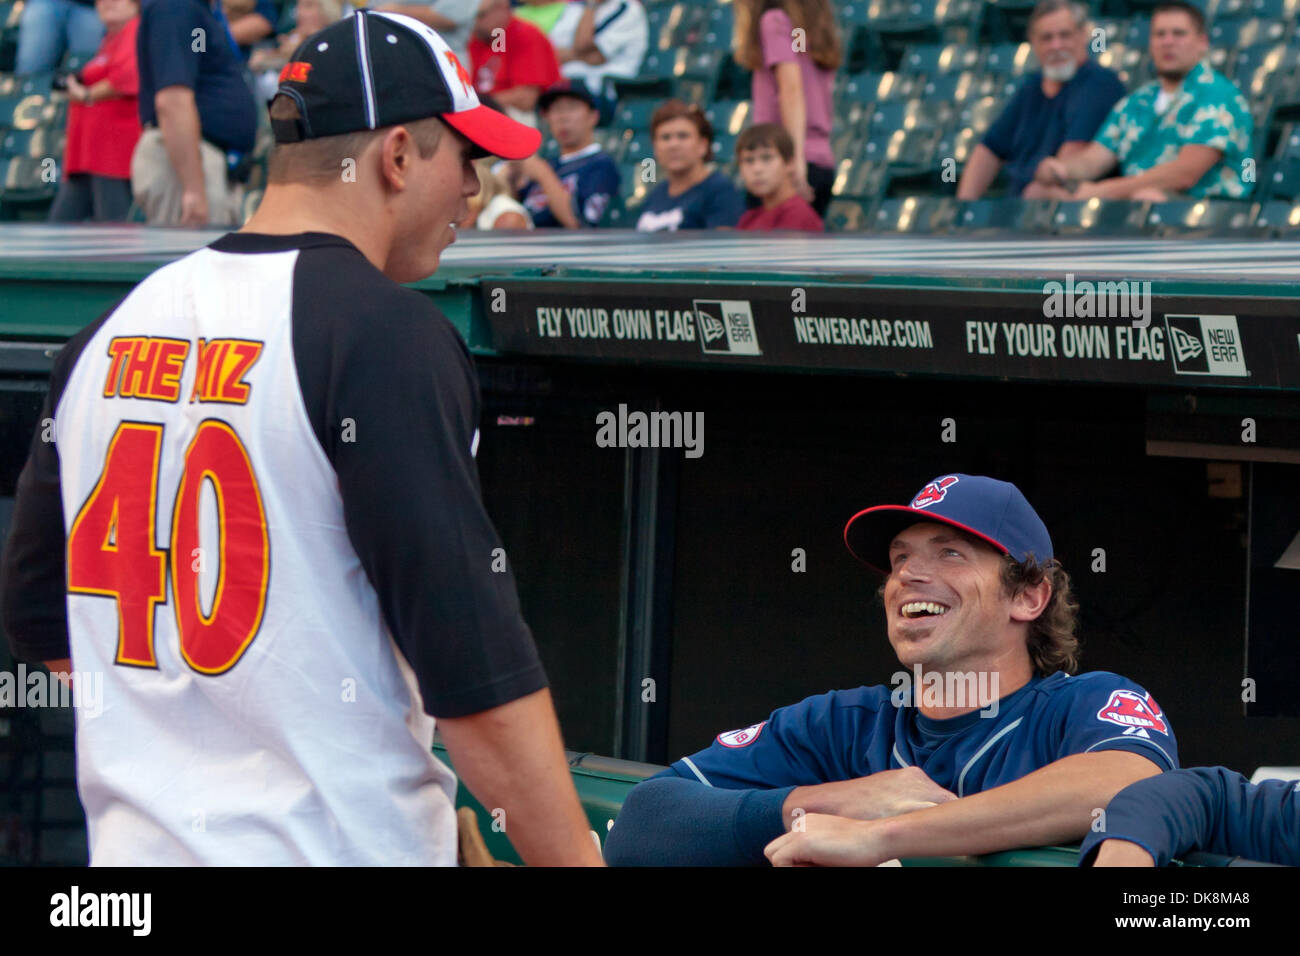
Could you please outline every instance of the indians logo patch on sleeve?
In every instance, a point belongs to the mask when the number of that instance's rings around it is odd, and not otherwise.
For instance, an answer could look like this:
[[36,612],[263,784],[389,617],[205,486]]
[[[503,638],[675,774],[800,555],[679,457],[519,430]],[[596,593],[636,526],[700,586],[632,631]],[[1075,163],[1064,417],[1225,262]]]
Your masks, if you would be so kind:
[[747,746],[756,739],[767,721],[763,721],[747,728],[732,731],[721,734],[717,737],[717,742],[726,747],[735,748]]
[[1133,690],[1122,689],[1113,691],[1107,703],[1098,713],[1098,719],[1116,724],[1125,728],[1125,735],[1151,737],[1147,730],[1154,730],[1168,736],[1168,726],[1158,705],[1149,693],[1141,694]]

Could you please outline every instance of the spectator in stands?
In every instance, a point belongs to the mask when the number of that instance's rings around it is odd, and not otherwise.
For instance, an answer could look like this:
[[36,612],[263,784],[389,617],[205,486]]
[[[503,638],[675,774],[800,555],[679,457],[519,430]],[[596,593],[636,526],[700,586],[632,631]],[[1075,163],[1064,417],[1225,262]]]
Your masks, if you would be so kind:
[[[1096,138],[1087,148],[1065,159],[1049,157],[1040,162],[1035,178],[1044,197],[1076,199],[1092,197],[1157,201],[1183,196],[1198,199],[1210,197],[1245,198],[1254,186],[1242,176],[1251,155],[1253,121],[1245,98],[1231,82],[1203,61],[1209,45],[1203,14],[1195,6],[1177,0],[1154,7],[1150,27],[1150,49],[1158,79],[1130,94],[1114,107]],[[1118,164],[1120,177],[1098,181]]]
[[651,133],[657,172],[661,180],[642,205],[636,228],[642,231],[653,231],[734,227],[744,209],[744,202],[739,192],[727,177],[712,167],[713,129],[699,106],[673,98],[660,105],[651,117]]
[[793,230],[824,232],[824,223],[805,199],[797,193],[794,185],[796,169],[792,139],[783,127],[770,123],[752,126],[744,130],[737,140],[735,149],[741,176],[747,191],[761,200],[761,206],[747,210],[740,219],[736,228],[744,230]]
[[[811,203],[818,216],[823,216],[829,203],[835,174],[830,142],[832,121],[832,93],[835,73],[842,62],[842,44],[830,0],[735,0],[734,31],[734,58],[739,65],[752,71],[752,120],[755,124],[778,123],[787,130],[794,145],[796,170],[795,192]],[[758,205],[757,197],[749,197],[748,205]]]
[[96,0],[96,12],[106,30],[102,45],[77,75],[68,76],[69,107],[62,180],[49,214],[50,221],[125,221],[131,204],[130,165],[132,152],[141,133],[137,97],[136,37],[139,20],[138,0]]
[[231,36],[239,47],[241,57],[247,59],[252,50],[254,44],[273,35],[278,15],[275,5],[269,0],[222,0],[222,12],[229,26]]
[[970,200],[981,198],[1005,164],[1008,181],[1008,195],[1033,197],[1039,190],[1031,185],[1040,162],[1050,155],[1064,160],[1085,150],[1115,103],[1126,94],[1119,76],[1089,59],[1088,8],[1073,0],[1040,0],[1030,15],[1027,38],[1042,70],[1027,76],[966,162],[957,190],[957,199]]
[[140,118],[144,129],[131,161],[131,181],[135,199],[151,224],[196,226],[201,224],[234,225],[240,220],[241,188],[230,182],[228,153],[243,154],[253,149],[257,121],[253,95],[243,78],[239,52],[232,45],[223,20],[206,0],[144,0],[137,43],[140,88],[139,97]]
[[468,46],[469,40],[479,8],[479,0],[433,0],[433,2],[410,2],[391,4],[378,7],[379,11],[407,15],[424,23],[439,33],[463,64],[469,64]]
[[584,82],[597,98],[603,115],[612,116],[617,96],[612,83],[615,78],[630,79],[639,73],[649,43],[647,14],[640,0],[573,0],[566,4],[558,20],[548,33],[564,76],[572,80]]
[[66,53],[83,61],[94,55],[104,35],[104,27],[94,8],[94,0],[27,0],[22,10],[15,64],[15,73],[26,74],[52,71],[58,66]]
[[297,0],[294,29],[278,37],[276,46],[260,48],[252,52],[248,62],[249,68],[256,76],[258,93],[268,102],[275,96],[279,85],[279,73],[303,40],[341,18],[343,14],[343,0]]
[[546,35],[533,25],[513,16],[509,0],[482,0],[469,43],[472,82],[479,94],[491,94],[516,121],[536,126],[535,107],[541,92],[562,79],[554,50]]
[[492,168],[498,164],[494,156],[475,161],[475,166],[480,185],[479,191],[467,200],[468,208],[467,216],[457,224],[458,228],[473,228],[478,230],[523,229],[534,229],[534,224],[526,208],[512,197],[510,187],[503,175]]
[[549,163],[538,155],[513,163],[518,181],[524,184],[518,194],[537,227],[581,228],[598,226],[610,202],[618,196],[620,177],[615,161],[592,138],[599,115],[596,100],[584,83],[566,81],[547,90],[539,99],[541,113],[561,151],[559,157]]

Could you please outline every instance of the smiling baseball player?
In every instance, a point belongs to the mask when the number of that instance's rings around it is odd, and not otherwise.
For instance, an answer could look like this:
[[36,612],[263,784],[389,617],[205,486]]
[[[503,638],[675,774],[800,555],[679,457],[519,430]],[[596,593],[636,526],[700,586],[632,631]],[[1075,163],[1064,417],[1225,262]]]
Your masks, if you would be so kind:
[[[1119,675],[1102,671],[1071,676],[1077,667],[1075,612],[1068,576],[1053,557],[1052,541],[1041,519],[1015,485],[985,477],[953,473],[928,482],[908,504],[868,508],[849,520],[844,537],[851,553],[885,577],[882,593],[890,644],[916,683],[832,691],[774,711],[760,724],[719,735],[710,747],[679,760],[629,793],[605,846],[610,864],[750,864],[770,862],[874,865],[894,858],[972,854],[1080,840],[1114,793],[1133,781],[1177,766],[1177,747],[1168,720],[1146,690]],[[991,701],[961,696],[964,688],[992,690]]]
[[55,443],[36,438],[21,477],[0,582],[4,626],[16,657],[104,674],[103,713],[76,715],[77,772],[94,864],[455,864],[454,775],[430,753],[435,716],[460,777],[486,807],[503,810],[506,833],[529,864],[600,863],[568,771],[546,679],[508,572],[493,571],[500,543],[482,504],[476,464],[479,389],[468,351],[452,325],[425,296],[398,286],[433,273],[477,185],[474,156],[528,157],[539,145],[539,134],[478,103],[463,66],[433,30],[409,18],[362,11],[305,40],[286,67],[271,112],[275,138],[264,202],[245,228],[154,273],[114,309],[73,337],[56,361],[43,417],[55,420]]

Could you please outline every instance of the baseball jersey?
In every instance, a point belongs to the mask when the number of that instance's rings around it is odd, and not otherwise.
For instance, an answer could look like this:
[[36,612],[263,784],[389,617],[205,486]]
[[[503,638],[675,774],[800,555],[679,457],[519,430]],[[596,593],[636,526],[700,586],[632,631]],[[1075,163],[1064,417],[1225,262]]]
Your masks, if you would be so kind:
[[1300,781],[1266,780],[1254,785],[1242,775],[1222,767],[1180,770],[1137,781],[1118,793],[1106,808],[1105,829],[1089,833],[1080,850],[1079,865],[1090,865],[1103,840],[1117,838],[1137,843],[1151,854],[1157,866],[1167,866],[1171,860],[1193,849],[1291,866],[1300,866]]
[[[594,227],[598,225],[612,198],[618,194],[620,178],[617,166],[609,155],[595,142],[573,153],[551,160],[556,175],[571,196],[573,209],[579,220],[580,225]],[[526,184],[521,193],[520,199],[532,215],[533,223],[539,227],[558,227],[560,223],[549,208],[544,191],[538,183],[533,181]]]
[[668,181],[661,181],[650,193],[640,207],[636,228],[640,231],[675,231],[681,229],[700,229],[724,227],[734,227],[745,210],[743,198],[730,179],[716,169],[703,180],[676,196],[670,194]]
[[[1025,686],[999,700],[995,716],[991,708],[944,720],[928,719],[910,704],[912,694],[883,685],[820,694],[777,710],[759,724],[720,734],[708,748],[679,760],[644,785],[663,777],[696,781],[706,788],[756,792],[756,798],[733,808],[719,838],[727,848],[703,848],[700,855],[675,863],[762,863],[764,845],[785,831],[780,806],[792,788],[852,779],[891,769],[918,766],[936,783],[961,797],[1006,784],[1069,755],[1110,750],[1138,752],[1163,770],[1177,768],[1177,748],[1171,725],[1153,698],[1137,684],[1113,673],[1098,671],[1072,676],[1061,673],[1032,679]],[[609,863],[666,862],[643,857],[650,849],[674,842],[663,835],[664,807],[630,816],[625,803],[605,849]]]
[[[604,81],[609,78],[634,78],[638,74],[649,45],[648,19],[644,6],[637,0],[604,0],[595,9],[592,41],[604,58],[604,63],[594,64],[575,58],[561,65],[561,71],[566,78],[584,81],[594,94],[602,94]],[[573,48],[578,26],[586,9],[585,2],[569,2],[547,34],[554,48]]]
[[435,716],[457,717],[489,709],[543,688],[546,682],[494,529],[482,506],[475,462],[479,397],[471,358],[455,329],[426,297],[391,282],[339,236],[231,234],[151,275],[105,316],[76,335],[57,358],[42,418],[53,418],[53,443],[37,435],[18,484],[13,527],[0,575],[3,623],[17,658],[45,660],[71,656],[73,671],[103,674],[100,714],[76,713],[77,778],[89,826],[91,865],[455,864],[454,775],[430,753]]

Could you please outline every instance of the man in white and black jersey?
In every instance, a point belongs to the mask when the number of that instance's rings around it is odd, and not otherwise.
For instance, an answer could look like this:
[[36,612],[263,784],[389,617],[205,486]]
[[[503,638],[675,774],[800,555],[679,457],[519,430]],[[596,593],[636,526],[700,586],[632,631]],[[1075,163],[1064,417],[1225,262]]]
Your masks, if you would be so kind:
[[398,285],[433,273],[478,183],[470,160],[483,154],[519,159],[537,150],[539,134],[480,104],[462,64],[433,30],[409,18],[363,11],[307,39],[285,68],[271,114],[276,139],[263,204],[244,229],[155,272],[111,311],[72,338],[56,361],[42,418],[54,420],[54,443],[37,435],[21,477],[0,579],[3,625],[16,657],[103,676],[102,712],[77,712],[77,783],[88,821],[92,865],[455,864],[455,777],[430,751],[435,718],[461,779],[486,807],[503,810],[507,836],[530,864],[600,864],[571,780],[546,679],[509,574],[493,571],[500,542],[482,504],[475,461],[480,403],[475,370],[459,333],[426,297]]

